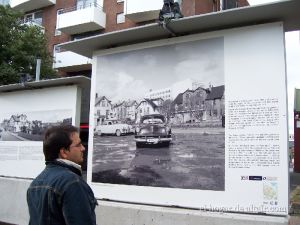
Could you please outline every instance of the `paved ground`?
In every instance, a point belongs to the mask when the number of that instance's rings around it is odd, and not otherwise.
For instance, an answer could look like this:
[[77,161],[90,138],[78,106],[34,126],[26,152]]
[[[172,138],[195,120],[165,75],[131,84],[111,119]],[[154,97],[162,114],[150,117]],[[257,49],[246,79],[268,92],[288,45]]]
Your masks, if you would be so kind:
[[224,154],[225,146],[224,129],[192,128],[185,129],[181,128],[172,129],[173,135],[172,143],[167,147],[158,147],[150,145],[146,147],[137,148],[133,135],[117,137],[115,136],[95,136],[94,141],[93,164],[93,182],[134,185],[163,187],[182,188],[208,190],[224,190],[225,176],[225,152]]

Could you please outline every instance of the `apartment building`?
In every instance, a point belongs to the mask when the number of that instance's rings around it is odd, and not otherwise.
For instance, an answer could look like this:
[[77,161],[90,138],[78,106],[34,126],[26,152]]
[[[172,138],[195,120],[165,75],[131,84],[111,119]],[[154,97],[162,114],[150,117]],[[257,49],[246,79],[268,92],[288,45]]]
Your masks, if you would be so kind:
[[[24,12],[24,22],[42,27],[48,40],[48,49],[54,58],[54,68],[63,76],[83,75],[87,76],[91,76],[91,59],[60,48],[57,46],[62,43],[91,36],[115,31],[157,22],[159,12],[163,5],[164,0],[10,0],[10,7]],[[180,0],[181,10],[184,17],[219,11],[249,5],[247,0]],[[8,3],[8,0],[2,0],[2,4]]]

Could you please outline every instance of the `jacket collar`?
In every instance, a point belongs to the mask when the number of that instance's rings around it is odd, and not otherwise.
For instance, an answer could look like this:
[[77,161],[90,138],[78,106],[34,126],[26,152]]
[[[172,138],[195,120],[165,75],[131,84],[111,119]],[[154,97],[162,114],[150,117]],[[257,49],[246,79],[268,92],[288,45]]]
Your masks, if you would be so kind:
[[82,172],[81,169],[78,168],[73,166],[74,165],[70,165],[62,161],[58,161],[57,160],[53,161],[46,161],[46,165],[56,165],[67,168],[68,169],[80,176],[82,176]]

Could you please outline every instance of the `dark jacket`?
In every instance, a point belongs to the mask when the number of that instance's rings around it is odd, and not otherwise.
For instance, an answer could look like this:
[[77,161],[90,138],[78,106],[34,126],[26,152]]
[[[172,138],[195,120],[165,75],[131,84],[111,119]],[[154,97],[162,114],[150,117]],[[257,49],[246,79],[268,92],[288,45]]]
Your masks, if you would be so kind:
[[73,225],[96,225],[95,209],[97,202],[91,189],[81,176],[81,171],[72,166],[66,164],[62,162],[55,161],[53,162],[47,163],[46,167],[36,179],[34,179],[27,191],[27,200],[30,217],[29,225],[66,225],[64,224]]

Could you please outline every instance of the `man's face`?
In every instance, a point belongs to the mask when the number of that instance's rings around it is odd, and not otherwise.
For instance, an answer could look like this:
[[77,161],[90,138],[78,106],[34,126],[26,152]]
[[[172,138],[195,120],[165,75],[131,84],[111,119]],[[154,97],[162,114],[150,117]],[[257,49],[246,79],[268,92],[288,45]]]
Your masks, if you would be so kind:
[[66,155],[65,159],[69,160],[78,164],[80,164],[82,163],[84,159],[83,157],[83,153],[85,150],[84,146],[81,143],[81,139],[79,138],[79,134],[76,132],[75,132],[71,134],[70,138],[72,142],[72,143],[70,146],[68,151],[65,151]]

